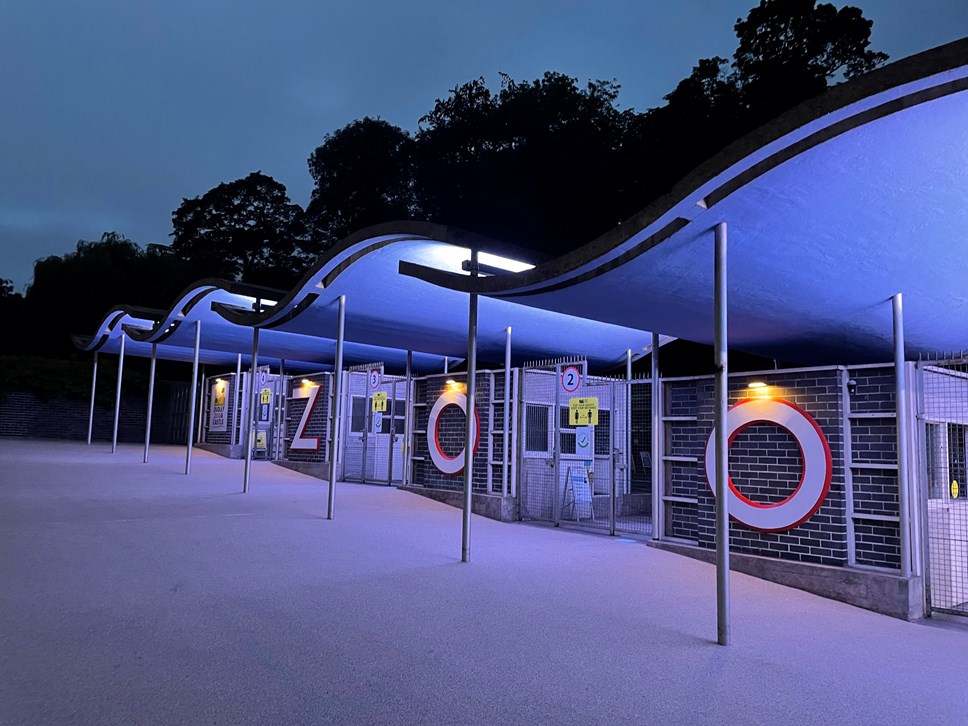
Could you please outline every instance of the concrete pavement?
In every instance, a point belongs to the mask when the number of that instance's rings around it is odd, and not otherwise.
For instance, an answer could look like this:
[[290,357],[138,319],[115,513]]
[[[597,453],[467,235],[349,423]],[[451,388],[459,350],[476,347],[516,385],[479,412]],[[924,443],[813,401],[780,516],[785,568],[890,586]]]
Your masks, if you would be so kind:
[[715,646],[715,571],[710,565],[625,540],[474,518],[472,563],[460,564],[460,511],[396,489],[339,483],[334,521],[324,520],[326,483],[262,462],[255,462],[250,494],[241,494],[241,463],[196,450],[191,477],[183,476],[184,448],[156,447],[147,466],[138,446],[122,446],[113,457],[105,445],[0,439],[0,723],[5,724],[605,724],[968,724],[968,629],[907,623],[734,573],[732,578],[734,646]]

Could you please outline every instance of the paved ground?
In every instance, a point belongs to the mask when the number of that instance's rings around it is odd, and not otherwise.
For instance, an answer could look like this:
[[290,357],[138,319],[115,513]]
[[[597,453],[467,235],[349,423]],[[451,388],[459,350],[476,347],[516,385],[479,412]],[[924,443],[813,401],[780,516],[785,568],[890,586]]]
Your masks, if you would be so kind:
[[113,457],[104,445],[0,440],[0,724],[300,724],[933,724],[968,724],[968,629],[905,623],[734,573],[732,581],[734,646],[715,646],[714,570],[710,565],[614,538],[474,519],[473,563],[460,564],[460,513],[446,506],[389,488],[338,485],[336,520],[325,521],[325,484],[263,462],[255,466],[251,493],[240,494],[241,464],[196,451],[192,477],[182,476],[183,449],[158,448],[151,464],[142,465],[140,448],[122,446]]

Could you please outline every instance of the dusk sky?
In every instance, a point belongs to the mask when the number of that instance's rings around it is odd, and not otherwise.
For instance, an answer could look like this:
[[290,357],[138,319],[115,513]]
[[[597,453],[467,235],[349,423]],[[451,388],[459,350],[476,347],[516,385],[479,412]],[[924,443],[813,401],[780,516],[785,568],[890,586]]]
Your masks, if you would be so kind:
[[[525,81],[554,69],[585,80],[614,79],[622,85],[621,106],[641,110],[656,106],[701,57],[732,55],[736,42],[732,27],[758,0],[576,1],[411,2],[298,0],[210,2],[195,0],[36,1],[4,3],[0,10],[0,278],[12,279],[18,292],[30,281],[34,259],[72,251],[78,239],[97,240],[104,231],[117,231],[142,244],[169,241],[171,214],[185,197],[199,196],[219,183],[259,170],[285,184],[293,201],[305,206],[312,187],[305,160],[326,134],[362,116],[378,116],[410,130],[448,89],[482,75],[496,87],[499,71]],[[968,35],[968,3],[964,0],[865,0],[856,3],[873,22],[872,47],[898,59]]]

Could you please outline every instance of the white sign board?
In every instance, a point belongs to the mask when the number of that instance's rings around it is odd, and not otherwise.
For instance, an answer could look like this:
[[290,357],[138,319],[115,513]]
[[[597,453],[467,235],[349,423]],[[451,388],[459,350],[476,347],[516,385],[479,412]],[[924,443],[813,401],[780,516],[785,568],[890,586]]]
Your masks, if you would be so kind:
[[590,426],[580,426],[575,428],[576,455],[580,458],[590,462],[594,457],[594,427]]
[[227,410],[226,406],[227,390],[227,381],[217,381],[212,384],[211,399],[208,430],[212,432],[227,432]]

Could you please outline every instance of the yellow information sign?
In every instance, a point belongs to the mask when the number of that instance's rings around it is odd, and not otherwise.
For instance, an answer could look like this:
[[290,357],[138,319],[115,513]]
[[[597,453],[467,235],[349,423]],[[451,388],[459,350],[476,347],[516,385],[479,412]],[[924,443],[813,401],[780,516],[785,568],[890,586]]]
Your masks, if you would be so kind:
[[271,403],[271,398],[272,392],[270,388],[262,388],[260,394],[260,404],[265,405]]
[[583,398],[569,398],[569,424],[572,426],[593,426],[598,424],[598,397],[585,397]]
[[260,450],[265,450],[267,447],[267,432],[261,429],[256,432],[255,437],[255,449]]
[[387,412],[387,392],[373,392],[371,399],[371,408],[373,412]]
[[952,480],[950,487],[951,498],[958,498],[959,494],[959,484],[957,480]]

